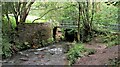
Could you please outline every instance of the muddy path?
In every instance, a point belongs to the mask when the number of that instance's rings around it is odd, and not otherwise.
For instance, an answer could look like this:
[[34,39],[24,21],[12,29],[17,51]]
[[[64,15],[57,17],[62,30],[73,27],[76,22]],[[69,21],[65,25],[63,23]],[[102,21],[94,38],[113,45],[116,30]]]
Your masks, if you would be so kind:
[[66,42],[59,42],[61,43],[56,43],[47,47],[36,49],[30,49],[23,51],[20,52],[16,54],[10,58],[3,60],[4,64],[3,62],[3,65],[66,65],[66,61],[67,63],[65,53],[64,54],[65,50],[63,48],[64,44],[66,44]]
[[107,45],[99,42],[101,41],[97,38],[94,39],[90,42],[85,44],[85,48],[93,49],[97,51],[94,53],[95,54],[85,56],[81,58],[77,59],[76,63],[73,65],[109,65],[109,60],[111,59],[118,58],[119,55],[120,57],[120,55],[117,54],[119,54],[118,51],[119,51],[118,48],[120,48],[120,45],[109,47],[105,46]]

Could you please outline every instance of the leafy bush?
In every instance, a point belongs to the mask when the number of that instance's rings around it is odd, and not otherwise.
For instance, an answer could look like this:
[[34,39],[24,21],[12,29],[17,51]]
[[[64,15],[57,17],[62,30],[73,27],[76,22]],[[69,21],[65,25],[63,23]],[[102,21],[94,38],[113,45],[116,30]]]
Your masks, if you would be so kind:
[[14,37],[10,34],[14,32],[13,31],[16,26],[15,20],[14,17],[10,16],[9,15],[10,19],[10,23],[8,23],[8,21],[6,17],[2,17],[2,38],[1,36],[2,40],[2,45],[1,46],[2,50],[2,54],[3,58],[4,58],[8,57],[12,55],[12,44],[8,43],[14,38],[11,37]]
[[119,45],[118,39],[118,35],[109,34],[106,36],[102,36],[103,43],[107,43],[108,48],[109,47],[117,45]]
[[4,36],[2,40],[2,47],[1,45],[2,49],[2,54],[3,58],[4,58],[8,57],[12,55],[11,47],[11,43],[10,45],[8,38]]
[[109,59],[109,64],[114,66],[111,67],[119,67],[120,65],[120,59],[118,58],[114,58],[116,59]]
[[21,43],[23,42],[16,42],[15,45],[16,49],[19,50],[24,50],[30,48],[30,44],[28,43],[29,44],[25,44],[28,42]]
[[13,28],[17,27],[16,26],[16,22],[14,17],[10,16],[10,20]]
[[47,43],[49,43],[53,42],[53,38],[52,37],[48,39],[47,38]]
[[74,62],[75,64],[75,61],[79,58],[77,57],[82,57],[86,55],[90,55],[95,53],[97,51],[94,49],[90,49],[84,48],[84,45],[82,44],[74,44],[72,48],[71,47],[67,53],[67,58],[69,61],[69,65],[72,65]]
[[53,41],[53,38],[51,38],[53,37],[49,38],[46,40],[39,41],[39,43],[40,45],[38,46],[43,47],[50,45]]
[[67,57],[69,61],[69,64],[72,65],[78,57],[82,57],[83,56],[82,52],[84,52],[86,50],[82,44],[76,44],[73,46],[74,47],[70,49],[67,54]]
[[[9,15],[10,19],[11,24],[10,24],[12,27],[13,28],[17,27],[16,26],[16,22],[14,17],[10,16]],[[7,27],[5,26],[9,24],[7,18],[5,17],[3,17],[3,24],[4,26],[2,27]]]
[[116,41],[112,41],[107,44],[107,47],[111,47],[117,45],[119,45],[118,40]]

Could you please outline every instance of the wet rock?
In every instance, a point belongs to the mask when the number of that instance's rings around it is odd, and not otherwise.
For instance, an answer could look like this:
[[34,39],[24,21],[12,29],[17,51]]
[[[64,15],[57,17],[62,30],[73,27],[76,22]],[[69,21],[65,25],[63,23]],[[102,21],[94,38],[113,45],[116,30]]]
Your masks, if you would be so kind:
[[14,63],[14,61],[9,61],[9,63]]
[[42,65],[40,63],[36,63],[36,65]]
[[109,65],[105,63],[104,65]]
[[24,55],[27,57],[30,55],[26,54]]
[[39,48],[41,49],[35,49],[39,51],[46,49],[44,48]]
[[42,64],[40,65],[44,65],[46,64]]
[[54,52],[50,52],[51,56],[52,55],[56,54]]
[[7,63],[7,61],[5,59],[4,61],[0,61],[0,63]]
[[39,52],[34,52],[35,55],[39,55]]
[[30,59],[26,58],[20,58],[20,60],[24,61],[28,61]]
[[48,49],[48,47],[43,47],[45,48],[35,49],[38,51],[43,51]]
[[54,48],[56,45],[53,45]]
[[63,53],[63,49],[61,48],[55,48],[48,50],[52,55],[55,54],[59,54]]
[[[66,58],[64,53],[63,52],[64,47],[63,49],[62,46],[59,42],[59,44],[52,45],[47,47],[45,47],[38,49],[30,49],[23,51],[19,52],[17,56],[16,58],[16,56],[12,58],[12,60],[11,59],[9,60],[8,63],[5,64],[14,64],[12,65],[16,64],[20,64],[23,65],[21,64],[25,65],[24,64],[28,65],[32,65],[30,64],[35,65],[33,64],[38,65],[53,65],[64,64],[64,62]],[[10,60],[12,61],[13,61],[15,62],[10,62]],[[27,56],[29,57],[25,57],[25,55]]]
[[40,55],[37,57],[41,58],[44,58],[44,55]]
[[23,52],[17,52],[22,55],[23,55]]
[[32,61],[35,62],[36,62],[36,60]]
[[32,49],[27,50],[30,52],[34,52],[38,50]]
[[63,58],[65,61],[66,57],[65,56],[61,58]]
[[51,60],[49,59],[48,59],[47,62]]
[[19,54],[27,57],[30,56],[28,54],[24,54],[23,52],[19,52]]

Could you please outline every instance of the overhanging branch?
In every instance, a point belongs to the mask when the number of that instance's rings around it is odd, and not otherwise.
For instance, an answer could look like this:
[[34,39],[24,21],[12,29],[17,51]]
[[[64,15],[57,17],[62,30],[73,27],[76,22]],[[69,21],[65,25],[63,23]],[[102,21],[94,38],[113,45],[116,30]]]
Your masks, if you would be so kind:
[[[45,13],[39,18],[33,20],[32,23],[35,23],[33,22],[40,19],[48,13],[54,10],[60,9],[64,7],[61,7],[63,6],[55,8],[49,10]],[[71,6],[75,6],[76,5],[71,5],[63,8],[65,9]]]

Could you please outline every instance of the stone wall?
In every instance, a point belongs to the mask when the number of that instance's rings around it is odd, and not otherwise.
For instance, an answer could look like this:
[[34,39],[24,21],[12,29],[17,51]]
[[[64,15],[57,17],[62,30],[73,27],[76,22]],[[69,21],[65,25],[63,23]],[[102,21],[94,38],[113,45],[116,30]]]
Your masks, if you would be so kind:
[[40,44],[40,43],[43,39],[44,41],[50,38],[52,34],[51,33],[51,24],[49,23],[26,23],[24,24],[19,24],[18,28],[18,32],[19,42],[24,42],[22,43],[26,42],[32,45],[36,45]]

